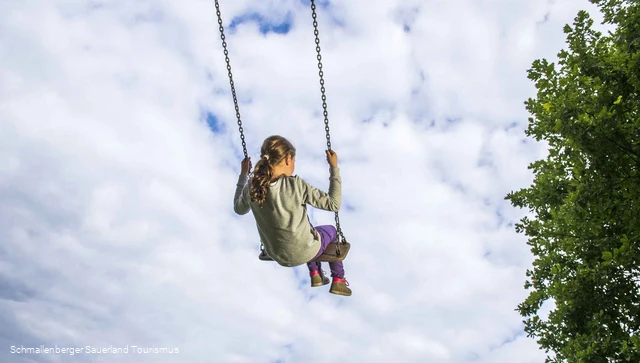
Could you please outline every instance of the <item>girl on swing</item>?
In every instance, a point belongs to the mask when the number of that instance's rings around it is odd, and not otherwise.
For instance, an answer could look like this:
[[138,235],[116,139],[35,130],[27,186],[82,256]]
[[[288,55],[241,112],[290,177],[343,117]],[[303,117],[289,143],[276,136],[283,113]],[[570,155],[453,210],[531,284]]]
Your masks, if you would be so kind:
[[[292,267],[307,264],[310,274],[312,288],[328,284],[330,280],[324,274],[321,268],[321,262],[309,262],[324,252],[328,245],[336,240],[337,234],[336,227],[329,225],[313,227],[309,221],[306,208],[307,204],[326,211],[338,211],[341,204],[341,180],[339,172],[337,154],[330,150],[326,150],[327,160],[330,166],[330,179],[329,192],[326,193],[310,185],[298,176],[294,176],[296,148],[284,137],[275,135],[267,138],[261,148],[261,159],[257,162],[253,175],[249,177],[252,164],[250,158],[245,158],[241,164],[241,170],[234,197],[234,211],[240,215],[246,214],[251,210],[255,218],[259,235],[268,255],[281,266]],[[345,278],[342,261],[329,264],[333,279],[329,292],[337,295],[350,296],[351,291]]]

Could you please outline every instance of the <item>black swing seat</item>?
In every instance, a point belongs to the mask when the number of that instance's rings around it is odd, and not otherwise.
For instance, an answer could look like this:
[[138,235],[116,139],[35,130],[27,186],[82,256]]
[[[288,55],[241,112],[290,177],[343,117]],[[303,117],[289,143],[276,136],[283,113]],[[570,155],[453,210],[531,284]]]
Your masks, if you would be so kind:
[[[339,247],[340,255],[337,254],[337,243],[334,242],[329,244],[326,249],[321,255],[314,259],[310,261],[321,262],[339,262],[343,261],[346,257],[350,249],[350,244],[347,242],[341,242]],[[263,261],[273,261],[273,259],[267,254],[265,250],[262,250],[258,258]]]

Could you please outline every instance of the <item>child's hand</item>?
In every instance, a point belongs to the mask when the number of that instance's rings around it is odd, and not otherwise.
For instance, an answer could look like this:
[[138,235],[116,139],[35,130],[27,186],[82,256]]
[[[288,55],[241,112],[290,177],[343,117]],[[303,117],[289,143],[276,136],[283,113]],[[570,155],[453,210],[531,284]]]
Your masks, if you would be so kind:
[[241,163],[241,175],[243,176],[247,176],[252,166],[251,159],[250,157],[246,157]]
[[327,150],[326,152],[328,164],[332,167],[337,167],[338,165],[338,157],[334,150]]

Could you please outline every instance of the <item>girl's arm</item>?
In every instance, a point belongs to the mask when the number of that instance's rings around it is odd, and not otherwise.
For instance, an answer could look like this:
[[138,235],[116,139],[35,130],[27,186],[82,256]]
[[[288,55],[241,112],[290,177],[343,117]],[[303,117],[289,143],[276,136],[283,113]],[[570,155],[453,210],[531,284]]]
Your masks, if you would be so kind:
[[304,188],[305,196],[305,202],[310,205],[319,209],[330,211],[339,211],[341,204],[341,179],[338,167],[330,167],[330,176],[329,193],[326,193],[312,186],[300,178],[302,188]]
[[247,175],[240,175],[236,188],[234,198],[234,210],[236,214],[242,215],[247,214],[250,210],[250,204],[249,191],[250,185],[247,183],[249,178]]

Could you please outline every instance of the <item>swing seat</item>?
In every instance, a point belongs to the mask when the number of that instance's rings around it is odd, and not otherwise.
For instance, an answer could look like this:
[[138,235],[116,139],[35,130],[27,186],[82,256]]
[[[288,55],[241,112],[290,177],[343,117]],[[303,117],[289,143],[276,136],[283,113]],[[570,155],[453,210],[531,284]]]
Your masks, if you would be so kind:
[[[337,255],[337,243],[333,242],[335,243],[330,243],[322,254],[309,262],[339,262],[343,261],[346,257],[350,249],[350,244],[347,242],[342,242],[339,247],[340,251],[340,256]],[[263,261],[274,261],[263,249],[259,255],[259,259]]]

